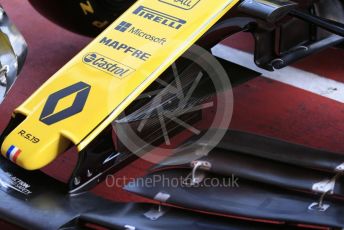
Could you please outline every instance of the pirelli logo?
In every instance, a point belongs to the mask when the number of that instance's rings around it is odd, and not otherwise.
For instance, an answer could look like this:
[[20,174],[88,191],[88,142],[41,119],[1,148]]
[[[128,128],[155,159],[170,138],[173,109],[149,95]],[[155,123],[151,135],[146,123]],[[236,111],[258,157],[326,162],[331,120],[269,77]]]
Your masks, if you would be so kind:
[[154,21],[152,22],[158,23],[164,26],[172,28],[177,30],[181,28],[186,22],[185,20],[169,15],[165,13],[142,6],[140,6],[132,13],[147,20]]
[[201,0],[158,0],[161,2],[177,7],[185,10],[189,10],[196,6],[200,1]]

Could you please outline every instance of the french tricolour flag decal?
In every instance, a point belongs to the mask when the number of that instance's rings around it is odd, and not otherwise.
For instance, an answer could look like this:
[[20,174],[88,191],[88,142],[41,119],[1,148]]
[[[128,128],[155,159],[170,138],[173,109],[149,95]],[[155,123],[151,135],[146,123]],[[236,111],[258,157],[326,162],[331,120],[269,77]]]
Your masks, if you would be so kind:
[[6,154],[7,158],[13,162],[16,163],[16,161],[19,156],[21,152],[21,150],[17,147],[13,145],[11,145]]

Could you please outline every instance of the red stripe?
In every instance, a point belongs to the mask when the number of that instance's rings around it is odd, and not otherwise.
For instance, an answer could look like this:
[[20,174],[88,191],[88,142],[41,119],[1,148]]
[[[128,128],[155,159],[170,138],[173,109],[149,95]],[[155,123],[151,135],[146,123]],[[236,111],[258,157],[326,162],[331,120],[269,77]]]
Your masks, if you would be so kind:
[[19,156],[21,152],[21,151],[19,148],[14,155],[13,158],[12,157],[14,163],[16,163],[16,161]]

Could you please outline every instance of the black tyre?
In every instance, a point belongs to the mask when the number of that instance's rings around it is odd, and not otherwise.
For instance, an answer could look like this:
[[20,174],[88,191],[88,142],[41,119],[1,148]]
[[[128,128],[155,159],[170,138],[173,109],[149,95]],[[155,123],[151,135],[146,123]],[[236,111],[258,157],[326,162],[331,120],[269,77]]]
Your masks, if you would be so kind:
[[55,23],[71,31],[88,36],[96,36],[136,1],[134,0],[47,0],[29,0],[33,7],[41,14]]

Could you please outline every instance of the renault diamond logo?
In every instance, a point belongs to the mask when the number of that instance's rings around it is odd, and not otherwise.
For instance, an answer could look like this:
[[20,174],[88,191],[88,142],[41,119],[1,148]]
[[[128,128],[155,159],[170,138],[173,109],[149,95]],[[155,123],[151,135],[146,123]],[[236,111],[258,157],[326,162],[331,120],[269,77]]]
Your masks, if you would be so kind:
[[[47,101],[43,109],[43,111],[40,117],[40,121],[48,125],[51,125],[74,115],[81,112],[83,109],[87,100],[91,87],[91,86],[83,82],[79,82],[73,85],[72,85],[52,94],[48,97]],[[73,94],[76,94],[75,98],[72,105],[60,111],[55,111],[56,108],[60,100],[61,100]]]

